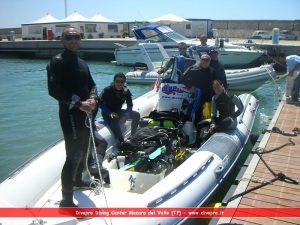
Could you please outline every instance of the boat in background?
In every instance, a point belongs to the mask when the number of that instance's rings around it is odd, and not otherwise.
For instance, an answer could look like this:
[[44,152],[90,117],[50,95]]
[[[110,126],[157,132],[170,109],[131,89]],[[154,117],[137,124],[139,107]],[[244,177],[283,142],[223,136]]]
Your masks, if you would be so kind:
[[[161,80],[168,76],[173,71],[167,71],[166,74],[159,74],[159,70],[164,66],[165,62],[170,59],[167,55],[166,51],[161,44],[155,43],[141,43],[138,45],[142,55],[144,63],[139,62],[135,64],[134,71],[126,72],[126,83],[131,84],[153,84],[157,79]],[[266,64],[258,67],[243,69],[226,69],[225,71],[229,90],[233,90],[250,91],[257,89],[259,87],[265,82],[272,79],[275,75],[275,71],[272,64]],[[162,62],[152,62],[149,55],[147,50],[148,48],[155,49],[160,53],[163,60]]]
[[[188,47],[196,47],[200,45],[200,40],[192,40],[176,32],[169,27],[165,25],[150,24],[146,26],[132,29],[136,39],[137,39],[137,43],[130,47],[121,47],[116,43],[117,47],[114,53],[117,64],[122,65],[129,66],[133,66],[137,62],[143,62],[143,57],[142,57],[140,49],[138,45],[141,43],[158,43],[162,45],[166,51],[169,57],[171,57],[178,54],[178,44],[181,42],[185,42]],[[209,47],[216,49],[219,53],[219,59],[223,61],[226,68],[232,67],[239,68],[249,64],[264,54],[265,52],[261,50],[250,50],[244,46],[240,45],[235,45],[230,43],[224,42],[220,45],[216,39],[216,43],[208,43]],[[159,53],[156,48],[148,47],[147,51],[150,57],[151,61],[156,62],[161,62],[163,59]]]

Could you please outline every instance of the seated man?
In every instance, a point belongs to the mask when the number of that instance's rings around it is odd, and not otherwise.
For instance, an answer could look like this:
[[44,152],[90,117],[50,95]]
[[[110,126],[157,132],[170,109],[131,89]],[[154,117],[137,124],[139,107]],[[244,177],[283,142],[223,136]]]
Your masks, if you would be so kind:
[[[105,87],[100,95],[99,102],[99,106],[101,110],[102,118],[103,116],[104,121],[108,122],[113,131],[114,135],[121,142],[125,141],[121,130],[120,123],[125,123],[128,118],[132,119],[131,128],[131,135],[135,134],[139,123],[140,117],[140,113],[132,110],[133,106],[132,95],[130,91],[124,84],[126,81],[126,76],[122,72],[115,74],[114,79],[110,86]],[[122,105],[126,102],[127,106],[126,110],[122,109]]]

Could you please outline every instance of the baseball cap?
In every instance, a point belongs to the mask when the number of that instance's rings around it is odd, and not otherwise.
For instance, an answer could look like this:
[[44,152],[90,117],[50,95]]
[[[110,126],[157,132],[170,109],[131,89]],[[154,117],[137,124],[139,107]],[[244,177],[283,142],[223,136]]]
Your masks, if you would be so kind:
[[209,51],[209,55],[211,55],[213,53],[217,53],[218,55],[218,51],[214,49],[213,49]]

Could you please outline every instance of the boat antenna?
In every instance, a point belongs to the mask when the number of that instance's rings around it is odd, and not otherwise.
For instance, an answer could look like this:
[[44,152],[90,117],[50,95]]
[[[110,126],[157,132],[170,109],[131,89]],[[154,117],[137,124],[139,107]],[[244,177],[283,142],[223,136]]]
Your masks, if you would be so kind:
[[65,19],[67,16],[67,0],[65,0]]
[[143,17],[139,11],[138,12],[138,13],[144,22],[146,21]]

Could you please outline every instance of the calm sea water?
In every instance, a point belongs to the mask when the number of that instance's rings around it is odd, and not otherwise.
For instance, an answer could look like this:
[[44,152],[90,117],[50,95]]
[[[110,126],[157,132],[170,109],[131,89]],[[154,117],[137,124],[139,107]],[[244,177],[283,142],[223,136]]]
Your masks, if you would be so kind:
[[[1,70],[0,77],[0,103],[1,107],[0,116],[1,120],[0,127],[0,183],[15,169],[20,165],[32,157],[37,153],[54,142],[62,138],[58,117],[58,109],[57,102],[48,95],[46,75],[46,65],[49,60],[26,59],[8,58],[4,56],[0,56],[0,66]],[[268,124],[270,118],[274,112],[274,94],[277,86],[272,82],[267,81],[262,87],[252,93],[259,101],[260,105],[252,133],[260,133],[263,128]],[[100,91],[112,81],[115,73],[120,71],[125,72],[129,71],[127,67],[118,66],[109,62],[87,61],[89,65],[92,75]],[[134,98],[135,98],[151,90],[151,85],[129,85]],[[228,182],[222,189],[225,194],[232,181],[238,172],[240,166],[237,166],[236,170]],[[242,163],[246,158],[251,149],[251,145],[249,144],[241,162]],[[279,81],[279,87],[283,90],[285,80]],[[221,201],[223,194],[216,196],[215,201]],[[277,98],[275,104],[279,104]]]

